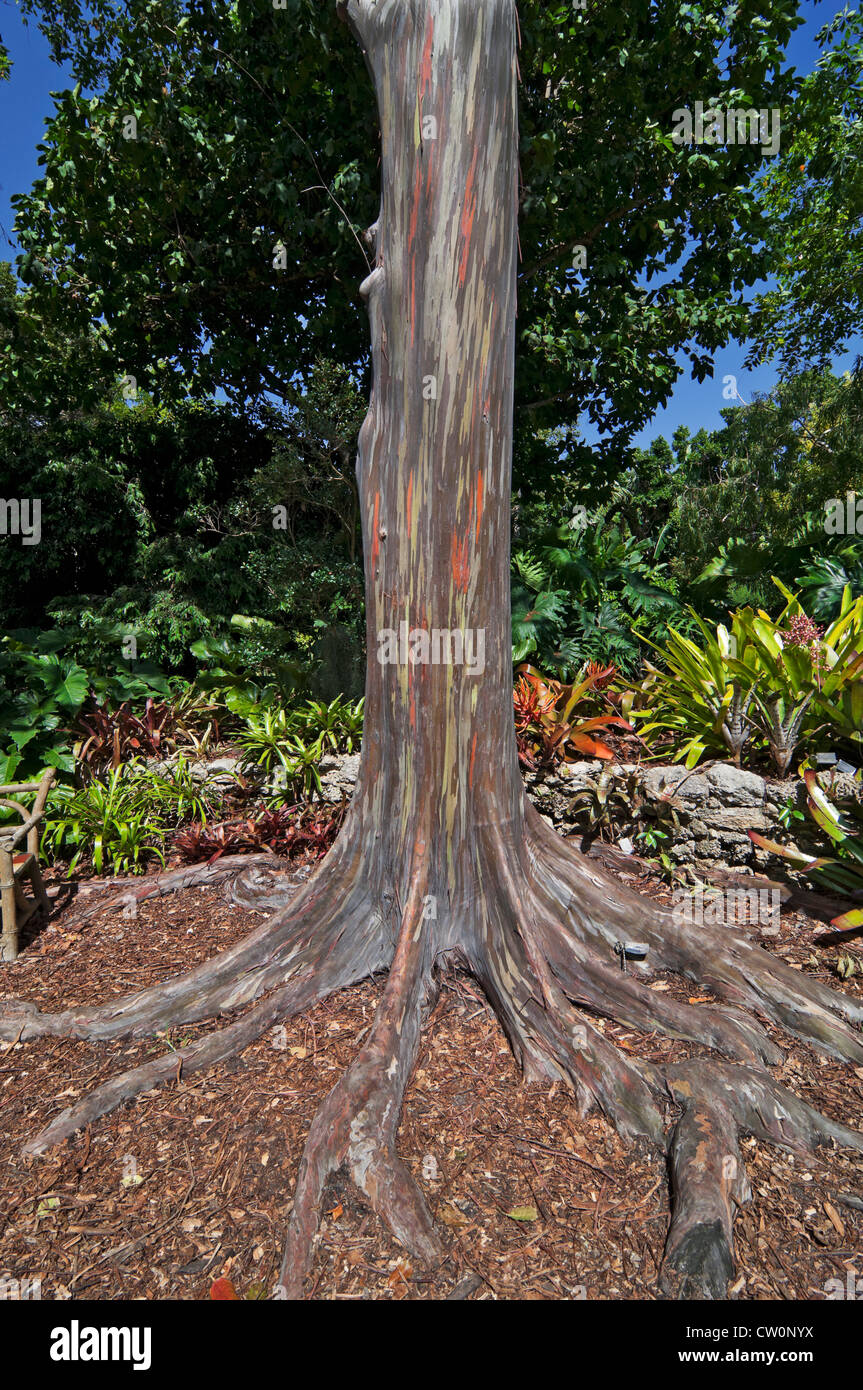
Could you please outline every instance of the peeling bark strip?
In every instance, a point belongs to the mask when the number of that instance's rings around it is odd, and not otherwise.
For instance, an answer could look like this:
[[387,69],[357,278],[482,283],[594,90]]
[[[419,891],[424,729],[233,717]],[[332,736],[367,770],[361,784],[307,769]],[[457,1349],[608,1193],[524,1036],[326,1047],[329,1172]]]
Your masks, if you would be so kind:
[[[303,1296],[327,1176],[343,1163],[381,1217],[417,1258],[435,1262],[444,1251],[419,1188],[395,1149],[401,1106],[442,959],[467,967],[486,991],[528,1077],[563,1076],[584,1109],[597,1104],[620,1131],[671,1149],[674,1209],[665,1262],[689,1296],[722,1297],[731,1270],[733,1214],[749,1192],[738,1143],[740,1131],[800,1150],[829,1141],[863,1150],[863,1135],[825,1119],[774,1080],[768,1069],[783,1059],[753,1013],[843,1060],[863,1063],[863,1006],[799,973],[727,928],[686,925],[614,880],[553,833],[526,799],[518,771],[512,711],[509,587],[509,523],[514,351],[517,132],[514,0],[351,0],[342,8],[363,46],[377,94],[382,130],[382,204],[371,238],[377,263],[362,287],[371,320],[374,387],[360,442],[358,473],[365,542],[369,659],[362,761],[355,797],[335,846],[305,885],[297,889],[265,864],[247,868],[236,891],[246,905],[284,906],[233,947],[175,980],[103,1006],[46,1016],[27,1003],[0,1003],[0,1037],[17,1045],[43,1035],[99,1039],[134,1036],[258,1003],[222,1030],[116,1077],[60,1114],[27,1148],[37,1154],[151,1086],[238,1054],[266,1028],[375,971],[390,973],[368,1040],[322,1105],[311,1127],[298,1177],[281,1276],[282,1293]],[[453,663],[378,662],[378,632],[484,632],[484,671]],[[706,1055],[664,1070],[620,1053],[590,1021],[598,1016],[703,1045]],[[718,1007],[683,1005],[646,989],[656,971],[677,971],[716,993]],[[613,951],[620,940],[646,943],[647,964],[622,974]],[[683,1111],[668,1141],[663,1116],[670,1100]],[[159,892],[187,883],[186,871],[160,881]]]

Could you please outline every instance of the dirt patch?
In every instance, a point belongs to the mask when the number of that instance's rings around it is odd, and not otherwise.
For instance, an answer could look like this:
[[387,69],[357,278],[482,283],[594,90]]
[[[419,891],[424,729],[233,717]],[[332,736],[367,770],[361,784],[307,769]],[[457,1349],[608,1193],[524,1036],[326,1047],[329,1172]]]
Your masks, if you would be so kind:
[[[183,1027],[167,1037],[101,1044],[46,1040],[4,1047],[0,1061],[3,1131],[0,1141],[0,1275],[41,1280],[44,1298],[205,1299],[215,1278],[228,1275],[241,1296],[272,1296],[303,1142],[317,1107],[350,1060],[371,1022],[383,982],[371,981],[335,996],[248,1047],[237,1062],[151,1091],[41,1159],[21,1158],[21,1145],[69,1102],[119,1070],[210,1030],[214,1024]],[[406,1099],[398,1149],[421,1183],[435,1218],[449,1237],[449,1256],[434,1273],[413,1265],[348,1181],[331,1180],[316,1252],[313,1296],[322,1299],[569,1298],[650,1300],[662,1297],[657,1278],[670,1210],[665,1161],[647,1145],[625,1146],[599,1114],[581,1118],[566,1087],[524,1085],[495,1017],[469,978],[446,978]],[[262,919],[227,903],[215,887],[144,902],[133,917],[101,912],[77,929],[70,910],[28,943],[17,963],[3,967],[2,993],[51,1009],[102,1002],[176,974],[232,944]],[[842,1195],[863,1196],[863,1159],[826,1148],[807,1161],[745,1138],[742,1144],[754,1197],[736,1221],[737,1276],[731,1295],[741,1299],[817,1299],[826,1297],[827,1280],[863,1275],[863,1212],[841,1202]],[[786,1056],[775,1074],[833,1119],[861,1127],[863,1070],[820,1059],[805,1046],[769,1027]],[[860,976],[842,984],[832,969],[840,950],[816,945],[823,923],[787,912],[778,935],[760,944],[835,987],[860,994]],[[622,1051],[659,1061],[687,1056],[690,1046],[602,1022],[600,1026]],[[670,974],[652,986],[708,1006],[711,995]],[[655,881],[641,880],[639,889],[671,898]]]

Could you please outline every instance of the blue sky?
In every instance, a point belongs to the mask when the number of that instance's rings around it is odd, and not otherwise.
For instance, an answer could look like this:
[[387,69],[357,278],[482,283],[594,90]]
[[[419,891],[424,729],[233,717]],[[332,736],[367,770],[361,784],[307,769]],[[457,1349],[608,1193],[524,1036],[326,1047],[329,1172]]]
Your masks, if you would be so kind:
[[[42,138],[44,119],[53,110],[50,93],[72,85],[69,75],[51,62],[47,43],[34,25],[25,25],[15,4],[0,0],[0,32],[13,60],[11,80],[0,85],[0,259],[14,259],[14,248],[10,247],[13,218],[9,199],[13,194],[27,191],[39,173],[36,148]],[[679,378],[669,403],[640,434],[637,443],[646,444],[660,433],[669,436],[682,423],[694,431],[702,427],[713,428],[721,424],[720,411],[730,403],[722,396],[724,376],[735,375],[740,395],[748,402],[754,393],[770,390],[776,380],[776,371],[768,365],[748,374],[741,369],[746,350],[733,346],[716,354],[714,378],[697,384],[685,373]],[[800,9],[806,20],[794,35],[789,48],[790,61],[801,73],[811,70],[818,56],[815,33],[840,8],[838,0],[805,4]],[[850,366],[858,352],[863,351],[863,342],[857,342],[850,354],[833,364],[837,370]],[[588,430],[585,436],[594,443],[597,432]]]
[[3,0],[0,4],[0,34],[9,50],[13,65],[10,81],[0,83],[0,259],[14,259],[7,239],[11,236],[13,218],[9,200],[13,194],[27,191],[40,172],[37,163],[37,146],[42,138],[45,118],[52,112],[51,92],[73,85],[61,68],[51,62],[48,45],[34,25],[25,26],[15,4]]

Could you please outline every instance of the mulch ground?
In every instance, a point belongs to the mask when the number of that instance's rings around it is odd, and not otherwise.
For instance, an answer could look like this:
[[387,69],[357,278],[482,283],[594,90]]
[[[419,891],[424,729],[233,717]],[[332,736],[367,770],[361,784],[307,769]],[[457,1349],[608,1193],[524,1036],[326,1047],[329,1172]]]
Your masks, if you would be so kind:
[[[301,1148],[316,1108],[354,1054],[373,1017],[383,982],[371,982],[339,994],[253,1044],[234,1063],[148,1093],[42,1158],[21,1158],[21,1145],[74,1098],[118,1071],[215,1026],[179,1028],[168,1038],[100,1044],[47,1040],[0,1047],[3,1126],[0,1138],[0,1276],[41,1280],[43,1299],[205,1299],[215,1278],[229,1277],[240,1297],[272,1296]],[[409,1091],[398,1145],[449,1239],[449,1257],[434,1274],[415,1266],[341,1174],[329,1186],[314,1268],[314,1296],[321,1299],[656,1299],[665,1297],[657,1282],[670,1205],[665,1163],[648,1145],[625,1146],[599,1114],[581,1118],[566,1087],[523,1084],[499,1025],[469,978],[446,978]],[[45,1010],[104,1001],[161,980],[226,948],[260,921],[260,915],[229,905],[218,888],[194,889],[142,904],[135,919],[104,911],[76,929],[74,909],[59,910],[2,976],[2,994],[32,1001]],[[742,1144],[754,1196],[736,1220],[737,1277],[729,1293],[737,1299],[821,1299],[830,1279],[863,1278],[863,1212],[842,1202],[843,1196],[863,1197],[863,1159],[827,1148],[804,1160],[748,1139]],[[770,1029],[786,1054],[778,1073],[796,1092],[836,1119],[860,1128],[863,1114],[863,1069],[824,1061],[792,1038]],[[860,975],[843,984],[834,973],[839,950],[813,942],[824,925],[799,913],[784,913],[780,933],[761,944],[835,987],[861,994]],[[599,1025],[626,1052],[656,1060],[686,1055],[687,1047],[610,1024]],[[669,975],[652,986],[709,1005],[711,995]],[[668,889],[644,877],[637,887],[667,897]],[[860,943],[841,952],[861,960]]]

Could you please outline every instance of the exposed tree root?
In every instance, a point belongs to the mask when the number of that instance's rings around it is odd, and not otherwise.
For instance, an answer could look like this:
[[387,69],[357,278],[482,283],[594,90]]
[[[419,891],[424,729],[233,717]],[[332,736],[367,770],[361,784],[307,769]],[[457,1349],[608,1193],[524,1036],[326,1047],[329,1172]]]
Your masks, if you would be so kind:
[[[72,921],[83,922],[100,912],[126,910],[132,903],[137,904],[194,886],[206,887],[221,883],[242,872],[248,872],[250,868],[267,866],[278,862],[271,853],[263,853],[250,855],[225,855],[215,859],[147,876],[139,880],[130,880],[128,876],[121,878],[111,878],[88,883],[84,901],[75,900]],[[113,896],[103,897],[103,890],[114,889]]]
[[412,883],[387,984],[368,1041],[320,1107],[310,1130],[299,1172],[279,1282],[288,1298],[299,1298],[311,1263],[324,1185],[329,1174],[345,1163],[353,1178],[398,1239],[417,1257],[432,1263],[444,1253],[422,1194],[394,1148],[402,1100],[419,1045],[422,1011],[431,1004],[434,992],[430,974],[429,937],[422,918],[425,877],[418,874]]
[[[320,991],[329,992],[330,986],[323,986],[314,972],[275,991],[239,1019],[227,1027],[115,1076],[59,1115],[37,1136],[24,1147],[25,1154],[40,1154],[106,1113],[163,1082],[219,1063],[239,1052],[276,1023],[315,1003]],[[348,978],[341,982],[347,984],[355,982]]]
[[863,1135],[827,1119],[761,1070],[700,1060],[665,1069],[670,1094],[684,1109],[670,1140],[673,1192],[673,1217],[666,1246],[665,1267],[681,1275],[680,1296],[723,1298],[733,1270],[733,1206],[745,1203],[751,1194],[738,1144],[739,1132],[749,1133],[762,1140],[805,1153],[815,1146],[831,1142],[863,1152]]
[[579,1006],[599,1016],[620,1022],[648,1033],[657,1032],[664,1036],[703,1044],[735,1060],[773,1064],[780,1062],[782,1054],[757,1024],[740,1010],[728,1008],[706,1008],[685,1004],[647,990],[643,982],[606,963],[593,952],[565,938],[562,933],[545,930],[543,937],[549,961],[568,997]]
[[[329,1174],[344,1166],[394,1233],[419,1259],[438,1261],[443,1249],[420,1191],[394,1147],[403,1097],[417,1052],[423,1019],[435,997],[436,959],[443,955],[468,967],[490,998],[527,1077],[562,1077],[575,1090],[582,1111],[596,1104],[623,1134],[646,1138],[670,1153],[673,1209],[664,1269],[665,1286],[681,1296],[722,1297],[733,1268],[733,1216],[750,1193],[738,1143],[741,1132],[803,1151],[829,1141],[863,1150],[863,1135],[827,1120],[775,1081],[768,1070],[782,1055],[750,1012],[794,1031],[821,1050],[856,1061],[863,1057],[857,1003],[822,989],[751,944],[742,933],[685,927],[651,903],[625,890],[536,823],[528,811],[529,833],[516,851],[493,825],[478,834],[475,867],[480,889],[461,906],[426,920],[428,864],[421,839],[415,843],[406,876],[407,897],[394,930],[389,906],[399,903],[399,880],[370,885],[360,854],[340,842],[326,862],[280,911],[232,948],[178,979],[104,1006],[44,1016],[26,1003],[0,1006],[0,1036],[20,1042],[43,1034],[100,1039],[140,1035],[254,1004],[228,1026],[115,1077],[60,1114],[26,1148],[36,1155],[161,1081],[223,1062],[279,1021],[311,1006],[330,992],[389,966],[389,976],[369,1037],[314,1117],[300,1167],[281,1275],[287,1297],[301,1297],[312,1259],[324,1188]],[[703,1046],[710,1052],[662,1069],[623,1055],[591,1021],[601,1017]],[[683,1004],[646,988],[657,969],[680,971],[728,1002],[700,1007]],[[265,865],[248,879],[250,898],[280,900],[288,886]],[[623,974],[613,944],[635,939],[649,944],[648,965]],[[669,1104],[682,1108],[669,1137],[665,1134]]]
[[556,1072],[572,1083],[584,1110],[593,1098],[624,1132],[661,1141],[662,1121],[654,1101],[658,1088],[639,1065],[624,1057],[570,1005],[554,977],[543,948],[541,925],[528,882],[518,880],[500,838],[493,836],[492,868],[501,883],[497,897],[507,914],[472,961],[474,971],[487,990],[517,1053],[530,1058],[533,1072]]
[[359,957],[365,949],[375,956],[381,920],[370,900],[364,880],[342,854],[332,867],[342,872],[320,876],[320,869],[276,916],[258,926],[237,944],[190,971],[167,982],[100,1006],[71,1009],[45,1016],[35,1006],[17,1001],[0,1001],[0,1039],[22,1041],[45,1035],[97,1039],[142,1036],[184,1023],[202,1020],[247,1004],[311,962],[323,962],[343,935],[349,936]]
[[665,1251],[662,1281],[667,1290],[673,1285],[669,1273],[675,1270],[680,1279],[678,1295],[682,1297],[723,1298],[734,1269],[732,1238],[734,1207],[749,1200],[751,1191],[738,1144],[738,1123],[728,1106],[721,1099],[710,1106],[687,1106],[673,1131],[670,1145],[673,1200],[673,1215]]
[[[551,831],[531,807],[526,820],[535,843],[532,867],[545,900],[560,904],[560,911],[574,940],[592,944],[611,965],[615,941],[636,939],[648,944],[651,970],[669,970],[683,975],[732,1005],[747,1007],[840,1061],[863,1062],[863,1037],[845,1024],[863,1024],[863,1004],[846,995],[836,993],[753,944],[741,929],[706,925],[693,928],[678,922],[669,910],[661,908],[612,880]],[[561,895],[561,885],[570,891]]]
[[281,910],[291,902],[302,885],[296,869],[285,867],[284,862],[269,857],[245,856],[246,864],[231,878],[227,891],[231,901],[245,908],[261,912],[269,912]]

